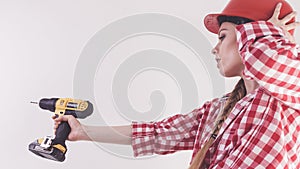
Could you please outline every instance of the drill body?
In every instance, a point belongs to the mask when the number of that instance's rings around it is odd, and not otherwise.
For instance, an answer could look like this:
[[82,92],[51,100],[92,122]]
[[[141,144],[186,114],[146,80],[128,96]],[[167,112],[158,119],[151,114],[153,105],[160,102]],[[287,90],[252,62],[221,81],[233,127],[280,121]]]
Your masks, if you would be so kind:
[[[38,139],[29,145],[29,150],[35,154],[44,158],[62,162],[65,160],[65,155],[67,148],[65,143],[71,130],[70,125],[66,122],[61,122],[56,131],[54,137],[48,136]],[[89,101],[85,101],[67,98],[53,98],[47,99],[45,98],[40,100],[38,104],[41,109],[50,110],[48,111],[54,112],[56,117],[66,115],[71,115],[77,118],[85,118],[93,113],[93,105]]]

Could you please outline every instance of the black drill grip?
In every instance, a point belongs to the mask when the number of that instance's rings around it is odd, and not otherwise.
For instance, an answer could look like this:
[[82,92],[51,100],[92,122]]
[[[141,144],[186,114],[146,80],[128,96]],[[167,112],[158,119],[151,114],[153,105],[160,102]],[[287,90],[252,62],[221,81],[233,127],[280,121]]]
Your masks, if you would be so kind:
[[52,143],[53,145],[60,144],[65,147],[66,147],[65,142],[68,138],[69,133],[70,135],[71,129],[68,123],[69,122],[62,121],[59,125],[55,133],[55,137]]

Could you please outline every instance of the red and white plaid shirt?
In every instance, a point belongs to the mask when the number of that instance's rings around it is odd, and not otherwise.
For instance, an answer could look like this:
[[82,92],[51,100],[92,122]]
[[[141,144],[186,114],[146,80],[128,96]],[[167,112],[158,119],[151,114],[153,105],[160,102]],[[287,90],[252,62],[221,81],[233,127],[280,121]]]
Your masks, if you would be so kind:
[[[263,21],[258,21],[237,26],[237,41],[242,59],[245,65],[245,69],[243,73],[246,78],[256,80],[260,85],[260,87],[248,94],[236,104],[223,125],[216,139],[206,155],[205,161],[211,165],[207,168],[270,168],[291,168],[300,169],[300,163],[300,58],[298,55],[298,46],[289,42],[284,36],[283,31],[271,23]],[[212,131],[216,117],[219,112],[223,107],[227,97],[222,97],[206,102],[202,107],[195,109],[191,112],[186,114],[178,114],[158,122],[141,123],[135,122],[132,123],[132,145],[134,152],[134,156],[138,156],[156,154],[166,154],[173,153],[180,150],[193,150],[193,157],[209,137]]]

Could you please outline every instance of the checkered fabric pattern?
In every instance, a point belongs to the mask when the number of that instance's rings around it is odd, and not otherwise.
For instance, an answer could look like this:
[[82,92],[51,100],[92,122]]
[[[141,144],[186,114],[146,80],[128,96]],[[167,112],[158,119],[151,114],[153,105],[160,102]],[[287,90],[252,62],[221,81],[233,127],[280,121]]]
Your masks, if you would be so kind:
[[[209,164],[207,168],[219,169],[220,168],[239,168],[243,169],[248,168],[267,168],[271,169],[280,168],[300,169],[300,110],[299,112],[300,105],[300,63],[296,45],[291,43],[285,38],[282,30],[268,22],[260,21],[245,24],[237,26],[237,41],[242,59],[245,65],[244,75],[250,79],[255,79],[260,85],[260,87],[248,94],[237,103],[225,121],[216,139],[206,155],[205,163]],[[207,102],[202,106],[186,114],[178,114],[158,122],[151,122],[147,123],[137,122],[132,122],[132,145],[134,152],[134,156],[138,156],[156,154],[169,154],[181,150],[193,150],[193,158],[205,141],[207,141],[212,130],[214,120],[219,112],[223,107],[227,97],[222,97]]]

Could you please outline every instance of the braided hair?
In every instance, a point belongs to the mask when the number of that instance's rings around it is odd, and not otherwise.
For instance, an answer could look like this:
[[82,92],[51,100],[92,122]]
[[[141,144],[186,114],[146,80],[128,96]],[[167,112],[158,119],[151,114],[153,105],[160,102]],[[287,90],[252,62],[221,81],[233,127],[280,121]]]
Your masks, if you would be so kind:
[[[189,165],[189,169],[199,169],[200,167],[204,167],[203,162],[205,158],[207,152],[210,147],[217,136],[224,122],[225,121],[237,102],[243,98],[246,94],[246,88],[244,82],[245,81],[241,78],[238,82],[233,90],[230,94],[228,99],[227,100],[223,110],[221,112],[218,116],[215,122],[215,125],[210,138],[208,140],[197,153],[194,158],[190,166]],[[220,26],[223,22],[229,22],[239,25],[237,24],[242,24],[247,23],[252,21],[252,20],[245,18],[241,17],[229,16],[220,16],[217,18]]]

